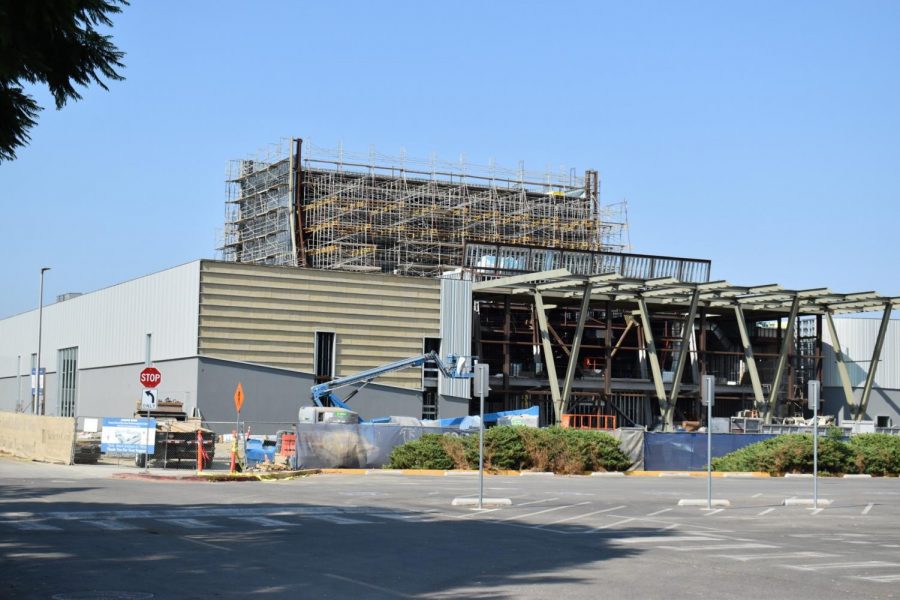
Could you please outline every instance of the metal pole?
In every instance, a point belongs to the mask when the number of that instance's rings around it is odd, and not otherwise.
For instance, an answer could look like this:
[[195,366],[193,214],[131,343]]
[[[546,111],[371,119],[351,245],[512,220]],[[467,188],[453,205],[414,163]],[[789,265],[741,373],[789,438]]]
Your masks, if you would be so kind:
[[479,497],[478,508],[483,509],[483,499],[484,483],[483,479],[484,473],[484,391],[483,385],[479,391],[480,405],[479,454]]
[[44,273],[51,269],[48,267],[42,267],[40,273],[40,287],[39,310],[38,337],[38,347],[36,359],[35,384],[35,392],[36,396],[35,401],[38,414],[45,415],[45,395],[42,388],[41,369],[42,331],[42,318],[43,300],[44,278]]
[[711,451],[712,429],[711,425],[712,413],[712,402],[709,402],[707,406],[707,472],[707,509],[712,510],[712,492],[711,459]]
[[[145,367],[150,367],[152,360],[152,335],[148,333],[145,337]],[[147,414],[148,444],[151,440],[151,434],[152,432],[152,440],[155,449],[155,432],[150,431],[150,420],[151,410],[148,402],[147,409]],[[149,472],[149,467],[150,455],[145,452],[145,472]],[[166,443],[168,437],[166,434]]]
[[808,383],[807,399],[809,406],[813,411],[813,508],[818,508],[817,464],[818,444],[818,408],[821,392],[821,385],[819,380],[809,380]]
[[712,430],[712,408],[714,403],[715,391],[715,377],[711,375],[703,375],[701,382],[701,401],[707,405],[707,510],[712,510],[712,485],[711,452]]
[[813,492],[814,508],[818,508],[817,479],[817,449],[818,427],[818,401],[815,401],[813,411],[813,477]]

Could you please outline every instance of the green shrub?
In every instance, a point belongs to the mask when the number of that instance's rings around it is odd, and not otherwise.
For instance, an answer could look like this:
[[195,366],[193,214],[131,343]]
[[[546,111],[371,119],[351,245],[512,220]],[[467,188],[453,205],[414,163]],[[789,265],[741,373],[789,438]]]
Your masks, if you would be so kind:
[[400,469],[436,469],[445,470],[454,468],[454,461],[447,453],[442,443],[443,436],[438,434],[426,434],[419,438],[394,448],[390,456],[390,467]]
[[[713,459],[713,469],[721,471],[763,471],[772,474],[795,473],[811,473],[813,460],[812,436],[808,434],[792,434],[779,436],[750,445],[724,456]],[[853,470],[852,453],[847,444],[828,437],[820,437],[818,443],[818,468],[821,473],[840,474]]]
[[876,434],[863,434],[852,437],[848,445],[852,455],[851,461],[857,473],[874,475],[895,475],[900,473],[900,437],[887,434]]
[[[564,474],[572,474],[596,470],[616,471],[628,469],[631,461],[620,449],[617,440],[606,432],[567,429],[552,427],[543,429],[502,426],[485,430],[485,469],[549,471]],[[430,434],[396,448],[392,451],[390,466],[394,468],[451,469],[478,468],[478,435],[459,436]]]

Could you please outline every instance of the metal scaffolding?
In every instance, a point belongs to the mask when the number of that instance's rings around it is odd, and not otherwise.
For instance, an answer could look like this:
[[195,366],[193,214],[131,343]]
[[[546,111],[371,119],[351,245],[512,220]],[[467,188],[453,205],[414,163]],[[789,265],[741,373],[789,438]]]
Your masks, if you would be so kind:
[[626,249],[627,208],[624,202],[604,206],[600,204],[598,172],[588,169],[581,178],[573,171],[534,173],[525,171],[522,165],[516,170],[453,163],[387,157],[376,154],[358,155],[312,147],[296,139],[272,148],[258,159],[234,161],[229,165],[223,258],[230,261],[334,269],[391,272],[408,275],[429,276],[463,265],[463,246],[473,242],[504,243],[583,251],[621,252]]

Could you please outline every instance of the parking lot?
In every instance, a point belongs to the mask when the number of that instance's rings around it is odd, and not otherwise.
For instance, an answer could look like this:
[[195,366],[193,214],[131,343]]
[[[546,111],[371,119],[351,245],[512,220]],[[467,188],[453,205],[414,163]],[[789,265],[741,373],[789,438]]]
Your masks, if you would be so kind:
[[266,597],[465,598],[543,598],[560,593],[572,598],[703,597],[896,598],[900,574],[900,479],[820,479],[819,496],[834,502],[816,510],[782,505],[785,499],[812,497],[811,479],[715,479],[713,497],[729,499],[732,507],[712,510],[676,505],[680,499],[705,499],[706,481],[702,478],[494,476],[486,478],[485,496],[510,498],[513,505],[480,511],[450,506],[453,498],[477,495],[477,477],[472,475],[414,476],[390,473],[363,475],[321,475],[280,482],[222,483],[120,480],[114,467],[66,467],[1,460],[0,465],[0,550],[7,567],[3,574],[5,596],[21,598],[90,598],[116,592],[123,598],[209,598],[252,594]]

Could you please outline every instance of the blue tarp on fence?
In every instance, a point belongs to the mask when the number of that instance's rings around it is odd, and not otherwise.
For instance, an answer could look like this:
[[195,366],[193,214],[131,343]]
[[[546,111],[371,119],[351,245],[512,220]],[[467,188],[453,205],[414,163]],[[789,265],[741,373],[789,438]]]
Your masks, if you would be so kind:
[[[644,469],[650,471],[697,471],[706,469],[707,447],[707,433],[663,433],[647,432],[644,437]],[[713,434],[712,435],[712,457],[722,456],[748,445],[773,437],[775,434]]]

